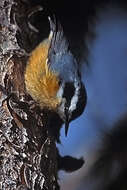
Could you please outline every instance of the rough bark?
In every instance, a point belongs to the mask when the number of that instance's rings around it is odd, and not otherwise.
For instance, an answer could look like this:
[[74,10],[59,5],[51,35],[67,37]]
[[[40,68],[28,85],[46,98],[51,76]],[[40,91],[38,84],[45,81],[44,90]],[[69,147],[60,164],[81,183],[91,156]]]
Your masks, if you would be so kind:
[[32,26],[28,21],[31,9],[33,8],[30,1],[22,0],[0,0],[0,189],[5,190],[36,190],[48,190],[59,189],[57,181],[57,174],[56,147],[54,138],[49,133],[46,125],[47,121],[46,112],[43,112],[36,106],[32,102],[29,104],[30,97],[25,93],[24,76],[24,72],[28,56],[29,53],[39,40],[38,35]]

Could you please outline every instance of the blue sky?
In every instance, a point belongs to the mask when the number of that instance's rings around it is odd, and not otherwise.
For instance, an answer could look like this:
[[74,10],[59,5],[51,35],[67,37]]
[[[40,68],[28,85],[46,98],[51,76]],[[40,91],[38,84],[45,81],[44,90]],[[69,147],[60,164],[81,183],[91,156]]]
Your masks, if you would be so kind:
[[[91,152],[93,151],[100,141],[100,133],[101,129],[108,129],[123,115],[127,112],[127,15],[124,11],[117,8],[112,8],[110,7],[100,12],[95,28],[96,38],[90,43],[88,43],[89,49],[89,56],[88,58],[89,64],[87,67],[84,63],[82,69],[83,81],[86,87],[88,99],[87,105],[85,110],[81,117],[72,122],[69,129],[68,138],[64,137],[64,129],[62,129],[62,138],[61,136],[62,145],[59,145],[60,152],[64,155],[67,154],[75,156],[80,156],[84,155],[84,157],[89,158]],[[65,183],[66,181],[66,174],[65,176]]]

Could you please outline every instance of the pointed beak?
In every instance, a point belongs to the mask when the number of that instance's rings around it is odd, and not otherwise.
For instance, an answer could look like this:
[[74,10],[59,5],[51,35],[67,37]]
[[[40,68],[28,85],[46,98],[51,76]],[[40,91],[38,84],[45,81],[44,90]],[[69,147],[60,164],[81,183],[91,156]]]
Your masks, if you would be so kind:
[[69,122],[67,120],[65,123],[65,135],[67,138],[67,135],[69,127]]
[[58,110],[58,114],[62,120],[64,125],[65,125],[65,136],[67,137],[69,126],[71,116],[69,110],[68,106],[65,105],[66,102],[63,102],[63,105],[62,103]]
[[69,116],[68,107],[66,107],[65,110],[65,135],[67,138],[67,135],[69,127]]

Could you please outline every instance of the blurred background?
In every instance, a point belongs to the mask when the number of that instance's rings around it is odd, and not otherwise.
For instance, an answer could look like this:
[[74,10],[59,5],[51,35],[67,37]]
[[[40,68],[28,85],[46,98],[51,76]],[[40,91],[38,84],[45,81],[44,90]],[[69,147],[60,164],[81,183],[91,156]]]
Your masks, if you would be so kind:
[[[102,142],[101,136],[102,132],[110,130],[113,126],[127,111],[127,11],[122,6],[114,4],[107,3],[105,6],[97,10],[96,15],[92,29],[94,33],[92,38],[84,36],[88,49],[87,64],[85,59],[81,59],[82,67],[82,77],[86,88],[88,99],[86,108],[82,116],[71,123],[69,128],[68,137],[66,138],[64,134],[64,128],[62,128],[61,133],[61,145],[57,145],[62,155],[71,155],[79,158],[79,157],[83,156],[85,160],[84,167],[77,171],[69,174],[63,172],[59,172],[59,182],[61,185],[61,190],[93,190],[97,183],[93,181],[89,183],[85,182],[85,178],[88,174],[89,169],[91,165],[96,159],[96,154]],[[86,44],[84,44],[84,55],[86,51],[85,47]]]

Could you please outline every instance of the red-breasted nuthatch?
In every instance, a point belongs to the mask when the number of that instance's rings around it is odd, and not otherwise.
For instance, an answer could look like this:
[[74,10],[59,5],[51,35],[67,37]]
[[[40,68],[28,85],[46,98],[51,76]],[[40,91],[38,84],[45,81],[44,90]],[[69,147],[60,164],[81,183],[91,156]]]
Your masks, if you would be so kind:
[[65,134],[67,135],[69,124],[70,121],[76,118],[81,115],[84,110],[86,103],[86,95],[85,88],[81,81],[80,70],[76,60],[70,50],[68,42],[64,35],[62,27],[59,23],[54,22],[50,19],[51,32],[48,39],[45,40],[36,47],[32,52],[27,64],[25,74],[25,78],[26,90],[39,105],[42,108],[47,108],[54,111],[58,114],[65,124]]

